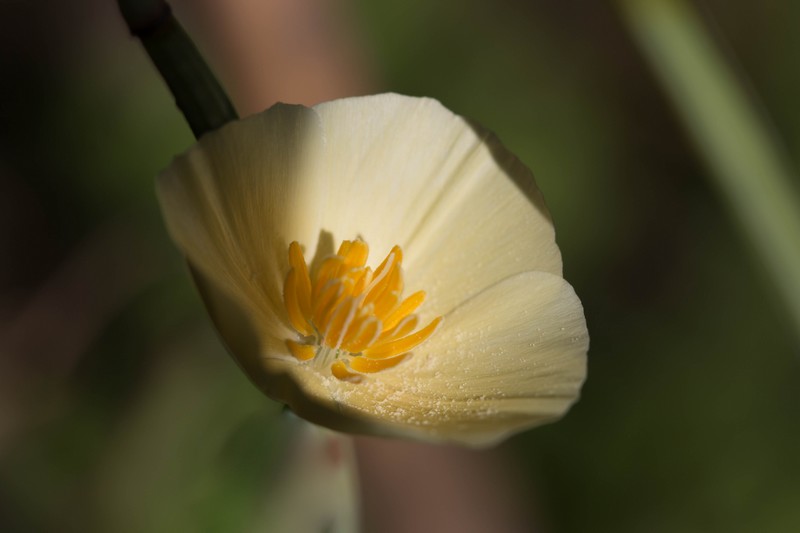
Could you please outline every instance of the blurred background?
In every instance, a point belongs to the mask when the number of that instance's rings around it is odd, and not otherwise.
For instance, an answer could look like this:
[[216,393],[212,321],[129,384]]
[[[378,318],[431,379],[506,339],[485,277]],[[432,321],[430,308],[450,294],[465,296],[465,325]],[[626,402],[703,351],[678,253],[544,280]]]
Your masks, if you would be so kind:
[[[800,529],[800,351],[795,330],[769,274],[724,201],[612,3],[503,0],[301,2],[307,33],[287,31],[279,9],[268,21],[244,16],[266,36],[249,58],[222,30],[244,22],[215,16],[212,0],[175,2],[177,12],[245,114],[278,100],[304,101],[385,90],[436,97],[449,108],[492,129],[533,171],[553,213],[567,277],[583,300],[592,340],[588,378],[581,400],[563,421],[512,438],[496,452],[513,471],[519,499],[530,509],[537,532],[664,531],[788,532]],[[167,90],[110,1],[0,1],[0,528],[4,531],[263,531],[266,501],[281,488],[274,475],[287,447],[280,408],[259,394],[222,350],[180,257],[166,236],[154,195],[153,177],[194,140]],[[795,169],[800,168],[799,3],[707,0],[700,5],[706,22],[782,141]],[[297,83],[307,71],[327,73],[327,85]],[[313,59],[281,62],[281,50]],[[318,47],[329,49],[325,61],[314,55]]]

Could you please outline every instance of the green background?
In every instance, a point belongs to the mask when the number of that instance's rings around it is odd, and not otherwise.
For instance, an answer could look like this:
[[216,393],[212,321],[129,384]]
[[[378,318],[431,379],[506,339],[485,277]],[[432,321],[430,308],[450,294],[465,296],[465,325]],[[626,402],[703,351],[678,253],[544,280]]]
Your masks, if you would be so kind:
[[[433,97],[492,129],[535,173],[555,220],[566,275],[584,303],[591,336],[588,379],[581,400],[563,421],[513,438],[502,448],[535,492],[537,514],[544,531],[665,531],[787,532],[800,529],[800,349],[772,280],[747,241],[613,7],[605,2],[497,1],[466,0],[383,2],[359,1],[355,12],[385,90]],[[112,2],[50,2],[0,2],[0,390],[0,528],[7,531],[248,531],[259,527],[261,502],[277,487],[270,483],[284,447],[280,410],[251,387],[216,339],[180,258],[163,229],[153,190],[153,176],[192,141],[191,134],[137,43],[129,38]],[[704,2],[704,15],[740,77],[769,116],[796,169],[800,164],[799,3]]]

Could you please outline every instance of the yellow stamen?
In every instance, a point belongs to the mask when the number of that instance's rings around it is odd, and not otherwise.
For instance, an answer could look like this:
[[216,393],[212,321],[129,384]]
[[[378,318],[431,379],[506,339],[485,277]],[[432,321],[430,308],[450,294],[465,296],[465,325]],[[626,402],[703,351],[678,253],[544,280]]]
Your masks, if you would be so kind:
[[299,243],[293,241],[289,247],[289,271],[284,286],[284,300],[290,324],[304,337],[302,343],[287,339],[286,344],[292,355],[300,361],[310,361],[320,369],[327,368],[338,379],[357,383],[363,379],[362,373],[373,373],[393,367],[411,355],[410,351],[426,340],[435,332],[442,320],[439,316],[425,327],[415,332],[419,319],[414,313],[424,301],[426,294],[421,290],[402,300],[403,285],[402,250],[396,245],[375,270],[365,266],[368,258],[368,245],[358,239],[352,241],[343,241],[336,255],[326,258],[315,272],[310,274]]
[[350,372],[342,361],[335,361],[331,366],[331,373],[338,379],[345,381],[349,381],[354,383],[358,383],[363,380],[363,376]]
[[316,280],[313,284],[312,301],[317,300],[323,289],[330,281],[336,277],[336,273],[343,262],[343,258],[336,256],[325,259],[320,267],[316,277]]
[[367,244],[360,240],[356,240],[351,242],[348,250],[345,256],[344,264],[351,268],[358,267],[363,267],[368,257],[368,248]]
[[304,335],[310,335],[313,331],[307,319],[307,313],[304,312],[298,297],[298,286],[297,273],[295,269],[291,269],[287,277],[284,287],[284,301],[291,324],[296,330]]
[[332,319],[328,322],[327,327],[324,332],[324,336],[323,340],[325,345],[337,350],[341,345],[344,335],[354,318],[357,307],[357,300],[349,297],[347,301],[335,307]]
[[368,266],[358,278],[355,285],[353,290],[354,294],[362,294],[365,292],[365,288],[369,285],[372,279],[372,272]]
[[312,304],[314,309],[312,320],[318,328],[328,320],[336,302],[343,293],[343,287],[341,282],[337,281],[331,281],[323,290],[317,300]]
[[393,292],[385,294],[374,303],[374,315],[383,321],[385,321],[386,317],[396,308],[400,299],[399,293],[393,291]]
[[442,317],[436,317],[429,325],[415,333],[399,339],[369,348],[363,351],[364,354],[375,358],[383,358],[388,357],[409,351],[424,341],[434,333],[436,329],[442,321]]
[[363,356],[356,357],[351,359],[350,365],[353,370],[364,373],[372,373],[387,369],[395,366],[407,358],[408,353],[397,356],[383,359],[373,359]]
[[417,327],[418,321],[418,317],[415,315],[409,315],[399,322],[400,323],[392,329],[385,330],[380,336],[376,344],[382,344],[388,341],[404,337],[412,332]]
[[399,247],[395,246],[387,257],[376,270],[371,284],[367,289],[367,294],[366,303],[371,303],[383,293],[390,284],[393,273],[396,265],[400,263],[402,259],[402,253]]
[[407,298],[384,320],[384,328],[388,329],[392,328],[405,318],[412,313],[424,302],[426,295],[425,291],[418,291]]
[[289,251],[289,261],[290,265],[296,274],[296,284],[297,300],[302,311],[305,316],[309,316],[311,308],[311,283],[307,267],[299,244],[295,241],[290,244]]
[[364,320],[357,327],[356,332],[348,343],[342,346],[351,353],[359,353],[375,341],[378,337],[380,333],[380,321],[374,317],[370,316],[366,316]]
[[313,358],[316,354],[316,347],[312,345],[301,344],[291,340],[286,340],[287,346],[294,357],[301,361],[305,361]]
[[342,257],[346,256],[352,244],[352,241],[344,240],[341,244],[338,250],[336,255],[340,257]]

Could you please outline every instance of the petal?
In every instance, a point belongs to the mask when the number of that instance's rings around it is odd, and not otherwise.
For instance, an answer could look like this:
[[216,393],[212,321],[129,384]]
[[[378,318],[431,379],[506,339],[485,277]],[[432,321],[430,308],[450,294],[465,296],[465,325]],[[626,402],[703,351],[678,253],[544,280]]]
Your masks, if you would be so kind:
[[[530,173],[492,137],[428,99],[383,95],[325,103],[313,109],[281,105],[207,135],[160,176],[157,189],[169,232],[188,259],[203,299],[230,352],[258,386],[308,419],[336,429],[373,433],[414,435],[423,438],[481,444],[496,441],[512,431],[558,417],[574,401],[583,378],[587,340],[580,303],[560,276],[561,262],[548,215]],[[395,243],[405,247],[406,284],[410,290],[426,290],[428,299],[420,317],[426,322],[437,315],[448,313],[443,327],[399,366],[369,376],[360,384],[342,381],[292,357],[285,343],[294,334],[285,308],[282,290],[289,268],[287,250],[291,241],[303,243],[312,271],[334,248],[334,242],[360,237],[370,245],[371,263],[388,255]]]
[[409,291],[426,290],[428,297],[424,310],[431,317],[449,312],[455,305],[505,277],[524,271],[561,272],[561,261],[547,210],[530,172],[489,133],[453,114],[435,100],[386,94],[328,102],[311,109],[295,106],[278,105],[261,114],[231,124],[206,136],[160,176],[158,191],[170,233],[193,264],[223,288],[239,297],[253,299],[266,316],[288,324],[281,293],[287,270],[286,247],[295,240],[305,245],[308,262],[333,252],[334,242],[361,237],[369,244],[373,262],[387,256],[395,243],[407,248],[406,275]]
[[299,387],[295,390],[286,389],[285,401],[303,417],[334,429],[403,436],[481,446],[493,444],[517,431],[557,419],[576,401],[585,376],[588,336],[581,306],[571,287],[560,277],[548,273],[530,272],[520,274],[499,282],[458,307],[446,317],[440,330],[397,368],[367,376],[358,384],[342,382],[302,366],[269,361],[271,368],[282,372]]
[[276,332],[289,324],[283,301],[282,288],[288,269],[287,251],[291,241],[317,242],[320,193],[311,181],[293,177],[307,175],[308,154],[315,151],[315,139],[319,139],[317,118],[313,111],[297,106],[279,105],[260,115],[227,125],[218,131],[203,137],[196,146],[175,160],[158,178],[157,191],[169,233],[195,269],[218,289],[224,291],[255,315],[254,321],[272,323]]
[[[322,217],[324,227],[342,239],[360,234],[370,245],[372,258],[384,258],[393,244],[401,244],[407,255],[406,270],[409,289],[430,291],[426,308],[434,315],[443,314],[482,289],[509,276],[523,271],[542,271],[561,275],[561,260],[550,217],[530,171],[489,132],[450,112],[435,100],[388,94],[334,101],[316,106],[325,136],[324,167],[331,179],[327,206]],[[437,290],[430,290],[431,280],[435,280]]]

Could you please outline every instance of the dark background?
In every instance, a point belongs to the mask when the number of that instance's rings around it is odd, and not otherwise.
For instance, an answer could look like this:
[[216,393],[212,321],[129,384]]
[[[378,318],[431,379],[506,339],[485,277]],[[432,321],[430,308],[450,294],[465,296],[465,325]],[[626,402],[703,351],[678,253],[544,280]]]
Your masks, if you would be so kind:
[[[772,280],[717,189],[611,3],[504,0],[360,2],[352,11],[383,90],[436,97],[450,108],[489,127],[533,169],[553,215],[568,278],[583,301],[591,336],[589,375],[581,400],[562,422],[514,437],[501,448],[521,474],[544,531],[665,531],[788,532],[800,528],[800,349]],[[250,385],[216,340],[179,255],[166,236],[154,197],[153,176],[194,139],[138,44],[130,38],[112,2],[4,1],[0,2],[0,526],[5,531],[248,531],[263,519],[262,502],[278,489],[270,479],[282,449],[277,408]],[[706,20],[756,102],[768,115],[797,169],[800,155],[799,3],[713,0],[701,4]]]

